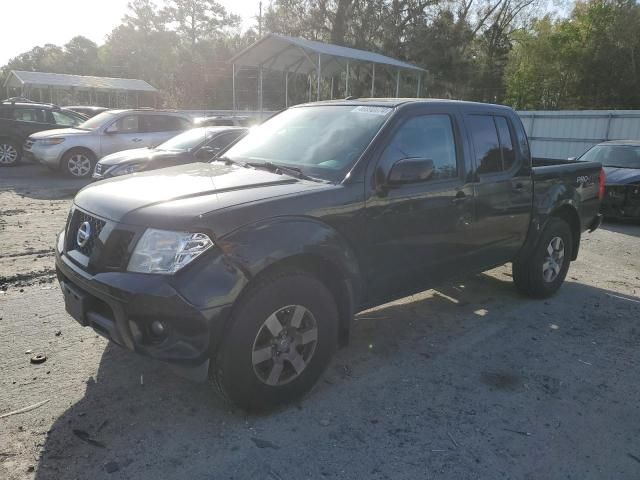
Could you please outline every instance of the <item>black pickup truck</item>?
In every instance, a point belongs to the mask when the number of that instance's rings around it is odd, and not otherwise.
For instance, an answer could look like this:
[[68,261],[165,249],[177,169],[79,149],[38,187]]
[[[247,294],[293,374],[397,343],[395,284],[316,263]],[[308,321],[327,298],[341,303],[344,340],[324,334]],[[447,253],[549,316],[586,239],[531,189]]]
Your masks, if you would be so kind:
[[56,265],[68,312],[78,321],[128,349],[164,361],[191,378],[213,379],[227,397],[245,409],[262,409],[293,400],[309,390],[326,367],[336,346],[346,344],[354,312],[432,287],[442,281],[512,262],[515,285],[524,294],[540,298],[553,295],[564,281],[570,262],[577,257],[582,232],[599,227],[604,178],[600,163],[581,162],[532,166],[527,136],[515,111],[503,106],[447,101],[377,99],[323,102],[293,107],[271,118],[211,163],[196,163],[112,179],[86,187],[76,195],[65,230],[57,238]]

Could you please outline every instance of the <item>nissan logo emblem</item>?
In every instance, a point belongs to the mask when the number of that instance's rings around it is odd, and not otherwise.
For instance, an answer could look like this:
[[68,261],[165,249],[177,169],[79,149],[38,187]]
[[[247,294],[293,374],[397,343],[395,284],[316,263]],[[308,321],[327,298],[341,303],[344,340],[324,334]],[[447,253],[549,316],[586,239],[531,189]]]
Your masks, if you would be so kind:
[[82,248],[86,245],[90,238],[91,234],[91,226],[89,222],[85,221],[80,226],[77,232],[76,240],[78,246]]

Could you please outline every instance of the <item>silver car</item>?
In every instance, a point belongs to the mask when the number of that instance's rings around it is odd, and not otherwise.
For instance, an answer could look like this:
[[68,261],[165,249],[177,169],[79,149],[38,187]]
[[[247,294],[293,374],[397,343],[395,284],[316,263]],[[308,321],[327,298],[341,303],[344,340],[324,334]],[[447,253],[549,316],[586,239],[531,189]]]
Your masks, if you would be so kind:
[[70,176],[77,178],[85,178],[90,176],[98,159],[115,152],[136,148],[156,146],[183,131],[193,127],[193,121],[186,115],[177,112],[144,110],[111,110],[100,114],[73,128],[41,131],[30,136],[24,144],[24,150],[28,156],[52,169],[59,169]]

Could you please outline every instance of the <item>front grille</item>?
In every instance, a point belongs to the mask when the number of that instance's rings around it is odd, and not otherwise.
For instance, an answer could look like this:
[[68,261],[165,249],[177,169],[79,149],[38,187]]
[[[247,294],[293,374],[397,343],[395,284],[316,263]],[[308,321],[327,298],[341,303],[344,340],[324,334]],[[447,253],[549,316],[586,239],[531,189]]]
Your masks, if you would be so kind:
[[123,230],[114,230],[108,241],[103,263],[106,269],[113,270],[125,270],[128,263],[130,253],[128,251],[134,236],[134,232]]
[[[78,209],[73,212],[67,231],[66,248],[67,251],[75,250],[90,258],[97,240],[106,223],[105,221],[92,216]],[[78,244],[78,232],[81,226],[86,223],[88,224],[88,237],[83,245]]]

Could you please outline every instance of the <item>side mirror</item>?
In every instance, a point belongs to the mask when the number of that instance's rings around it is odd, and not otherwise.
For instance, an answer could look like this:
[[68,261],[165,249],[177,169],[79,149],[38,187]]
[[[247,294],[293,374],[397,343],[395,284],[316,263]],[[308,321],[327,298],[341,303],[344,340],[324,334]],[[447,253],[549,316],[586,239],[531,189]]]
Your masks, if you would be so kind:
[[112,134],[119,133],[115,124],[113,124],[109,126],[105,131],[106,134]]
[[406,158],[399,160],[393,164],[387,178],[387,185],[392,186],[422,182],[430,179],[434,172],[435,168],[433,160],[424,158]]
[[576,157],[572,156],[573,157],[568,157],[568,161],[570,162],[574,162],[578,159]]

